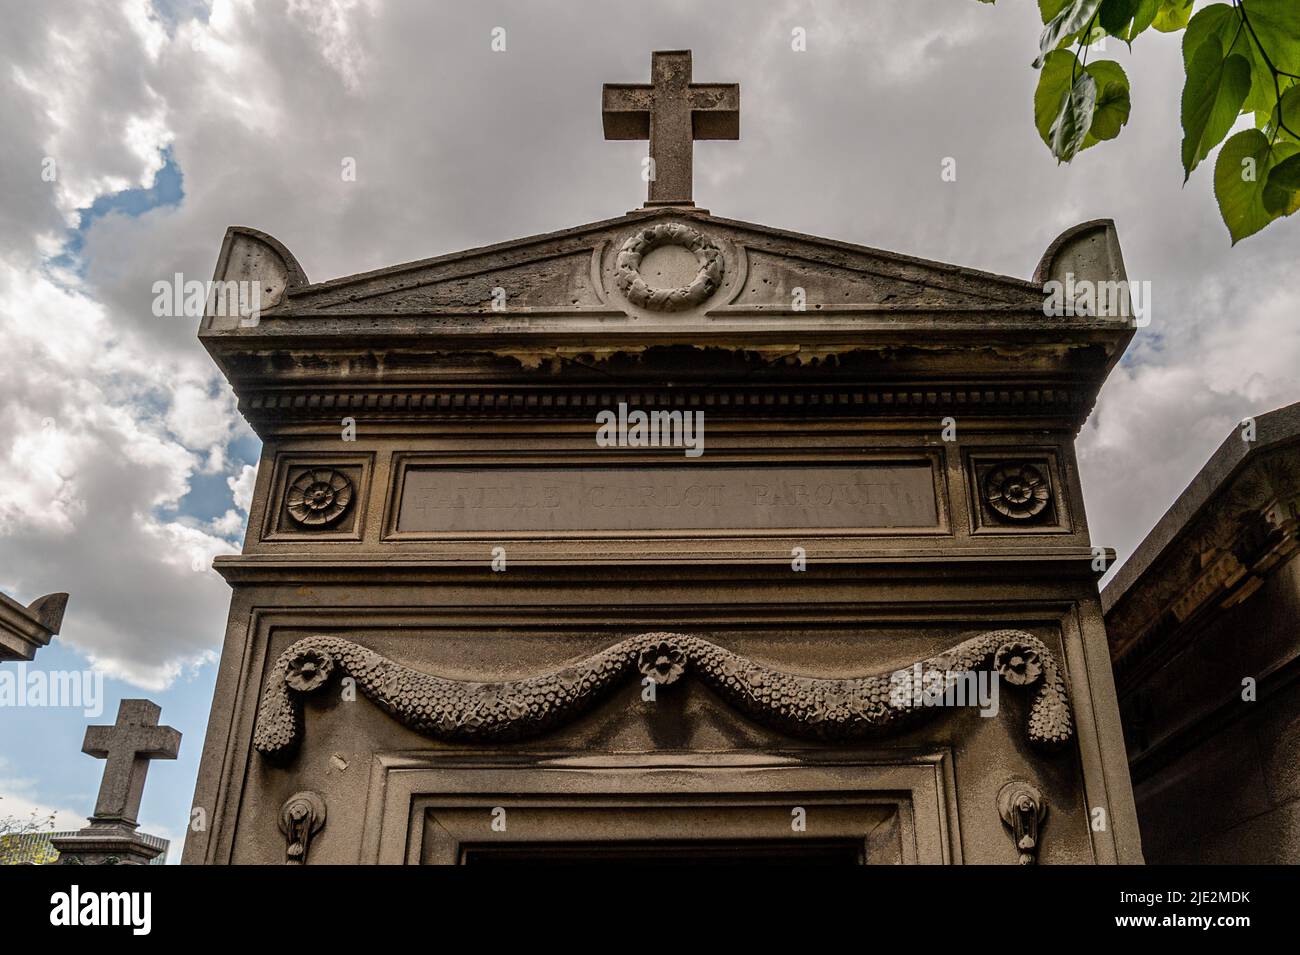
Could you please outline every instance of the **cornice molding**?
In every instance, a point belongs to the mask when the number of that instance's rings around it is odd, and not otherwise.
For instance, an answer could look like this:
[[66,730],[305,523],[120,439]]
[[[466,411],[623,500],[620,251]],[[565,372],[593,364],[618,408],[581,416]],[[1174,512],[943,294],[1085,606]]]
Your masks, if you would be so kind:
[[663,385],[512,387],[498,385],[452,389],[349,390],[328,388],[247,390],[239,402],[240,411],[250,418],[282,421],[288,419],[336,418],[339,414],[394,421],[440,417],[547,418],[591,418],[596,411],[626,403],[630,408],[702,410],[723,417],[835,415],[911,415],[944,412],[1038,414],[1074,419],[1092,405],[1092,391],[1065,387],[1015,388],[950,387],[944,388],[866,387],[828,383],[823,385],[672,387]]

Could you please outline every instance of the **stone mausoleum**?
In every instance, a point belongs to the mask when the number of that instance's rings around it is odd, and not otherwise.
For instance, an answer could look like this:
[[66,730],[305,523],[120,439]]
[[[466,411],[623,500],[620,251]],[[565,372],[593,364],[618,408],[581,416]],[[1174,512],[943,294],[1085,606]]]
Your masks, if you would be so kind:
[[1300,403],[1247,419],[1229,435],[1102,593],[1147,862],[1176,864],[1212,863],[1297,864],[1300,856]]
[[[1125,272],[1112,223],[1086,222],[1053,241],[1031,278],[1001,276],[715,216],[692,203],[692,139],[739,137],[739,86],[692,83],[689,52],[655,53],[650,84],[605,87],[605,136],[647,139],[656,172],[645,207],[597,223],[315,283],[282,244],[258,230],[232,226],[220,250],[216,281],[258,283],[260,316],[207,314],[198,333],[264,444],[243,553],[216,560],[233,598],[194,804],[208,822],[184,846],[188,863],[444,863],[647,860],[1049,864],[1139,862],[1142,856],[1073,441],[1133,330],[1114,318],[1044,316],[1043,283],[1052,279],[1123,281]],[[703,423],[698,457],[682,449],[686,421]],[[596,439],[609,417],[625,425],[613,441]]]

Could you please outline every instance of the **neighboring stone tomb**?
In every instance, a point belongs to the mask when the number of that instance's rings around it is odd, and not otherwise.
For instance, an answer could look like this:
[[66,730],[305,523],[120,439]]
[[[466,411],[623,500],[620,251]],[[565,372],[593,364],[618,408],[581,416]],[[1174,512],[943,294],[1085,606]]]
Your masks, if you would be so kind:
[[48,644],[60,629],[68,598],[67,593],[52,593],[39,598],[26,607],[4,594],[0,593],[0,661],[32,661],[37,651]]
[[1104,590],[1103,600],[1146,856],[1153,863],[1300,863],[1300,614],[1300,403],[1246,420],[1232,432]]

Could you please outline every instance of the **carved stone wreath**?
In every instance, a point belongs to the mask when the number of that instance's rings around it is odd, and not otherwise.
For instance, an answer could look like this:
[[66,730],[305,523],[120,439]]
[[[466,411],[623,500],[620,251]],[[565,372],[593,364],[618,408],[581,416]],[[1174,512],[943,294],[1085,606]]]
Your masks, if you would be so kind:
[[1045,511],[1051,499],[1051,489],[1047,479],[1035,465],[1023,463],[1001,465],[987,472],[984,481],[984,494],[986,502],[1000,517],[1013,521],[1023,521],[1033,519]]
[[1038,685],[1029,713],[1027,733],[1030,744],[1051,750],[1073,739],[1073,725],[1066,687],[1053,653],[1037,637],[1019,630],[989,631],[909,667],[859,678],[827,679],[795,675],[764,666],[697,636],[657,632],[640,634],[553,672],[520,680],[486,683],[448,679],[407,667],[349,640],[318,635],[297,641],[280,655],[264,689],[255,726],[254,745],[267,756],[291,752],[301,735],[301,696],[321,688],[334,670],[352,677],[365,696],[408,728],[434,738],[458,743],[517,739],[537,735],[574,718],[635,673],[660,685],[670,685],[689,672],[731,705],[765,726],[796,736],[831,740],[850,739],[898,731],[940,708],[918,704],[907,685],[950,680],[954,674],[988,671],[1017,686]]
[[312,468],[303,472],[290,484],[286,497],[286,508],[291,518],[300,525],[311,527],[323,527],[334,523],[346,512],[353,499],[353,488],[351,480],[342,472],[332,468]]
[[[679,223],[663,223],[637,231],[624,242],[616,258],[616,281],[620,290],[633,305],[657,311],[680,311],[701,304],[720,287],[724,269],[722,253],[715,244],[698,230]],[[665,245],[677,245],[693,253],[700,264],[694,280],[687,286],[666,289],[650,287],[639,272],[643,257],[652,250]]]

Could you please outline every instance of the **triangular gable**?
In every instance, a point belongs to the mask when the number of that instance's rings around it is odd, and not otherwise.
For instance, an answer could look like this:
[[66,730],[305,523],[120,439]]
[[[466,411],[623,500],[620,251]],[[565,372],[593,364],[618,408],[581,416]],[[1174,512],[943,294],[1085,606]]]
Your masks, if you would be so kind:
[[629,306],[617,283],[618,253],[640,231],[674,223],[699,232],[720,250],[723,267],[718,290],[690,310],[790,308],[795,302],[809,309],[865,306],[945,309],[1041,305],[1042,289],[1028,281],[683,210],[667,210],[651,213],[638,213],[561,231],[399,265],[310,285],[290,286],[280,312],[404,313],[490,311],[501,301],[512,311],[523,309],[568,310],[623,308]]

